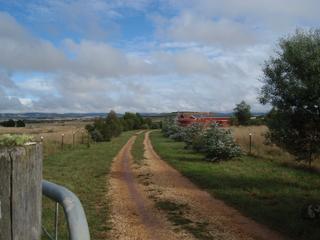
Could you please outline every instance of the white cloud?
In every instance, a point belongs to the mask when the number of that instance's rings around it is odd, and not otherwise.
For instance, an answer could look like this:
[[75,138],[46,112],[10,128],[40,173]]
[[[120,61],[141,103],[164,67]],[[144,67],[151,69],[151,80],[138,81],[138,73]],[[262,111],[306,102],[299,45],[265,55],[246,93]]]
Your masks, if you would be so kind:
[[[201,16],[214,17],[223,17],[231,19],[238,19],[250,24],[260,25],[261,24],[268,24],[269,27],[274,27],[275,29],[279,29],[279,25],[286,26],[286,27],[291,26],[302,20],[310,22],[317,22],[320,18],[318,11],[320,6],[320,2],[316,0],[309,0],[305,1],[297,0],[280,0],[282,1],[274,0],[263,1],[255,0],[245,0],[241,1],[235,0],[226,0],[222,1],[218,0],[186,0],[184,1],[168,0],[164,2],[168,8],[174,8],[181,12],[187,9],[190,9]],[[282,25],[282,21],[287,24]]]
[[18,98],[21,104],[28,107],[32,107],[33,103],[32,99],[28,98]]
[[[159,44],[157,48],[149,49],[149,52],[124,52],[111,46],[107,43],[85,40],[75,42],[69,39],[64,40],[63,51],[52,46],[43,44],[43,40],[35,39],[10,17],[4,16],[10,24],[6,24],[14,34],[10,37],[15,43],[20,55],[19,61],[11,61],[11,64],[3,64],[6,69],[31,71],[38,70],[51,74],[51,76],[35,77],[20,81],[16,84],[19,89],[15,92],[15,96],[21,95],[15,101],[19,109],[26,109],[34,111],[106,111],[111,108],[121,111],[166,111],[183,109],[188,110],[230,110],[234,102],[246,97],[252,91],[250,86],[257,84],[256,75],[247,73],[248,68],[256,74],[258,67],[257,62],[262,61],[264,48],[257,48],[253,50],[248,46],[245,51],[228,51],[215,47],[207,47],[206,45],[189,42],[182,43],[178,42]],[[25,47],[26,43],[32,46],[39,44],[40,52],[49,53],[43,49],[46,45],[52,50],[53,55],[58,54],[60,61],[50,64],[44,63],[52,54],[43,54],[39,59],[36,54],[29,56],[30,50]],[[6,54],[0,56],[0,61],[7,63],[10,59]],[[36,97],[31,100],[28,94]],[[6,102],[13,101],[7,97]],[[4,38],[2,33],[0,39]],[[13,50],[9,48],[8,53]]]
[[47,41],[37,39],[32,36],[15,21],[16,20],[6,13],[0,12],[0,51],[1,55],[0,60],[0,66],[9,71],[21,70],[36,71],[54,71],[66,63],[62,52],[56,49],[52,44]]
[[34,77],[34,78],[27,79],[23,81],[19,81],[17,84],[17,86],[24,90],[29,91],[43,92],[47,92],[47,93],[54,90],[54,88],[52,84],[52,80],[45,78]]
[[157,26],[159,34],[169,38],[170,40],[184,42],[196,42],[206,44],[212,44],[218,46],[225,46],[230,47],[246,45],[252,44],[256,41],[255,37],[248,26],[232,20],[228,19],[217,19],[215,20],[210,18],[197,15],[189,11],[186,11],[177,16],[162,22]]
[[18,98],[9,96],[7,96],[5,92],[0,88],[0,111],[3,112],[10,112],[23,111],[24,109],[23,105],[21,103]]
[[[8,14],[0,11],[0,111],[44,111],[67,112],[75,111],[84,112],[107,111],[111,108],[121,112],[128,111],[149,111],[156,112],[182,110],[217,111],[231,111],[235,104],[243,99],[249,102],[255,110],[265,110],[257,101],[257,91],[261,86],[260,80],[262,63],[271,53],[275,39],[299,25],[314,26],[320,19],[318,11],[320,3],[313,0],[303,2],[298,0],[242,1],[230,0],[224,1],[212,0],[160,1],[159,11],[147,12],[155,7],[154,3],[146,0],[133,1],[127,0],[120,0],[109,2],[100,0],[90,1],[57,1],[49,0],[39,5],[37,1],[26,5],[29,21],[39,25],[37,18],[45,20],[42,26],[53,34],[57,25],[63,29],[56,33],[60,41],[54,43],[38,37],[29,31]],[[156,28],[155,39],[144,38],[124,41],[124,47],[115,47],[105,39],[121,29],[116,20],[127,17],[121,13],[123,8],[145,14],[154,22]],[[11,76],[17,72],[41,72],[40,77],[29,77],[14,82]],[[69,32],[76,33],[77,37],[64,35]]]

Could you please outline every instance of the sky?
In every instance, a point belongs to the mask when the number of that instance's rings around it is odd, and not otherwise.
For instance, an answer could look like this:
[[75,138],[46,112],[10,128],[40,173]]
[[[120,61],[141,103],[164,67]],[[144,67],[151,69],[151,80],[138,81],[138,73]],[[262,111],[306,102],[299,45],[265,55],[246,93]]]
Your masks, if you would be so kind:
[[271,107],[260,105],[258,99],[262,76],[263,63],[276,53],[279,38],[293,34],[297,28],[307,29],[319,27],[320,15],[320,0],[314,0],[146,0],[28,0],[0,0],[0,112],[107,112],[112,109],[120,113],[128,111],[138,112],[204,111],[227,112],[232,111],[236,104],[243,100],[250,104],[253,111],[266,111]]

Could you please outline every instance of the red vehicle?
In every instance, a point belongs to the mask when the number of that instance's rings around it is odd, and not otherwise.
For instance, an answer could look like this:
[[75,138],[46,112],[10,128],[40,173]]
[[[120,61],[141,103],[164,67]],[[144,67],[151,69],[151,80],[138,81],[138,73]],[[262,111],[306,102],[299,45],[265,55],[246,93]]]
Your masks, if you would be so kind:
[[218,124],[223,127],[227,127],[230,126],[230,118],[228,117],[217,117],[211,116],[213,115],[209,113],[191,112],[181,112],[183,113],[178,113],[177,118],[178,123],[182,126],[187,126],[193,123],[202,123],[205,125],[209,125],[214,123]]

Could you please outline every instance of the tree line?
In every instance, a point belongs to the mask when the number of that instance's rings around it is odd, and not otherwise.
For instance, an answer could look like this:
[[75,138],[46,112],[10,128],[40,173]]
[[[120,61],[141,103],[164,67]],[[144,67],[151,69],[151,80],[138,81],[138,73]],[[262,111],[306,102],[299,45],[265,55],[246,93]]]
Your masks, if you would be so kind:
[[25,127],[26,125],[24,121],[23,120],[19,120],[15,121],[12,119],[8,119],[10,120],[0,122],[0,126],[7,127]]
[[126,112],[123,116],[119,117],[115,111],[112,110],[107,114],[106,118],[99,118],[95,119],[93,124],[86,125],[86,129],[90,135],[93,140],[98,142],[103,141],[110,141],[112,137],[116,137],[120,135],[124,131],[136,130],[141,129],[153,129],[160,128],[161,123],[153,122],[151,118],[143,118],[140,113],[136,113]]

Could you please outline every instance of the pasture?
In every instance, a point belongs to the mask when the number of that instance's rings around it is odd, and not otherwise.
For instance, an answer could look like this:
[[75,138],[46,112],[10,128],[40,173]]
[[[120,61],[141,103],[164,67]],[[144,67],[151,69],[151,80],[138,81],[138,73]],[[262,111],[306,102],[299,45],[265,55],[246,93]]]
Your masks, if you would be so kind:
[[[155,150],[163,159],[202,189],[240,211],[244,215],[281,233],[296,239],[319,239],[320,233],[318,229],[319,220],[309,220],[302,217],[303,208],[311,203],[316,203],[320,198],[320,180],[316,171],[307,171],[302,168],[296,168],[291,156],[275,146],[265,145],[265,134],[268,129],[264,126],[249,126],[245,127],[231,127],[232,134],[245,153],[249,151],[249,133],[252,133],[252,154],[231,160],[217,163],[204,162],[204,155],[185,149],[183,142],[176,142],[168,138],[163,137],[160,131],[151,132],[151,141]],[[136,131],[123,132],[119,137],[114,138],[109,142],[105,142],[93,144],[88,148],[86,143],[87,139],[84,129],[87,122],[78,121],[66,122],[29,124],[24,128],[0,128],[0,134],[7,133],[30,134],[39,142],[42,135],[44,139],[44,161],[43,178],[67,187],[79,197],[86,212],[92,239],[106,239],[112,226],[110,222],[110,200],[107,181],[113,159],[128,140]],[[133,162],[141,167],[145,152],[144,133],[138,135],[133,145],[131,153]],[[51,232],[53,231],[54,217],[54,203],[43,197],[43,224]],[[59,225],[59,239],[68,239],[66,223],[62,214],[60,214]],[[64,133],[64,150],[61,149],[61,137]],[[72,148],[74,131],[76,147]]]
[[29,123],[25,125],[27,126],[22,128],[12,127],[0,127],[0,135],[9,133],[12,134],[27,134],[33,136],[34,140],[41,141],[41,137],[43,137],[43,144],[44,156],[46,157],[53,154],[58,152],[61,150],[62,134],[64,134],[63,140],[64,144],[64,149],[71,148],[73,143],[73,133],[75,133],[75,144],[78,145],[82,143],[87,141],[87,136],[84,126],[91,122],[83,121],[57,121],[53,122],[33,123]]
[[[288,166],[300,168],[304,169],[308,169],[308,165],[304,162],[299,162],[295,161],[294,157],[280,148],[272,144],[266,144],[266,139],[265,135],[269,129],[266,126],[262,125],[260,126],[234,126],[230,127],[233,136],[236,142],[240,145],[242,149],[245,153],[249,153],[249,143],[250,145],[249,137],[249,133],[253,134],[252,135],[252,148],[251,155],[254,156],[265,159],[274,160]],[[316,159],[312,164],[312,170],[320,172],[320,159]]]
[[[73,150],[68,150],[56,153],[44,159],[43,177],[47,180],[64,186],[73,192],[78,196],[82,203],[86,213],[92,239],[99,240],[105,239],[107,232],[110,227],[108,223],[108,213],[109,203],[106,197],[108,187],[106,183],[112,160],[121,148],[134,133],[133,131],[124,133],[119,137],[107,142],[99,143],[91,145],[89,149],[85,146],[80,146]],[[54,220],[54,204],[49,200],[43,197],[43,224],[49,231],[53,232]],[[60,214],[59,229],[60,234],[59,239],[67,239],[66,223],[63,218],[63,214]]]

